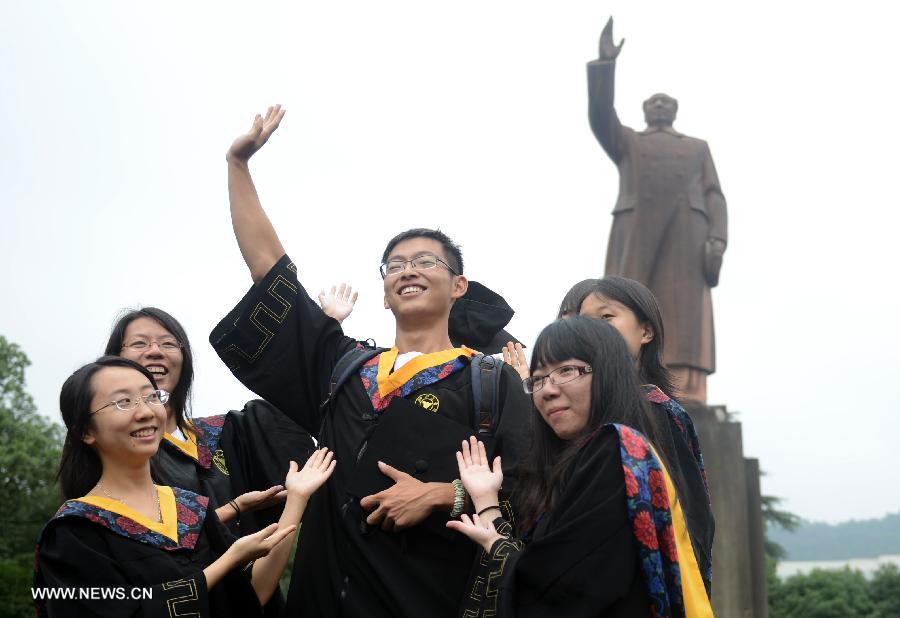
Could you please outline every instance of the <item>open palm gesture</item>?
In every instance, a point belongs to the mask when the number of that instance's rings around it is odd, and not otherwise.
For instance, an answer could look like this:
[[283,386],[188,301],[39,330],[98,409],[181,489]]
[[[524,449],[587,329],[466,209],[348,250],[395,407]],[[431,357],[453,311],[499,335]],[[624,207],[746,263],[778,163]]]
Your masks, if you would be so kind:
[[467,492],[478,510],[487,504],[497,505],[499,501],[499,492],[503,479],[500,456],[495,458],[492,470],[484,444],[472,436],[469,440],[462,442],[462,450],[456,453],[460,473],[460,477]]
[[343,283],[338,286],[332,286],[330,291],[327,295],[324,289],[319,292],[318,299],[324,313],[341,323],[351,314],[353,310],[358,297],[358,293],[353,291],[350,285]]
[[279,104],[268,108],[265,117],[257,114],[249,131],[235,139],[227,154],[227,158],[246,162],[263,146],[278,127],[286,111]]
[[298,469],[298,463],[290,461],[290,467],[284,485],[290,493],[298,494],[308,499],[333,473],[336,463],[333,457],[333,453],[326,448],[320,448],[312,453],[302,469]]

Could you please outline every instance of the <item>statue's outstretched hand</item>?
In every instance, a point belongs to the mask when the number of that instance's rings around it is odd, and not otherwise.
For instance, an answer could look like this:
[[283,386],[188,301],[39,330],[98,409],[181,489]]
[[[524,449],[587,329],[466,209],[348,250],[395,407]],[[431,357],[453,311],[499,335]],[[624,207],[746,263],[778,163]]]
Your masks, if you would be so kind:
[[704,267],[705,277],[707,282],[710,287],[714,287],[718,285],[720,271],[723,261],[723,257],[726,245],[721,239],[713,238],[708,238],[705,244]]
[[610,17],[601,34],[599,45],[599,60],[615,60],[619,54],[625,41],[624,38],[617,46],[614,42],[613,37],[613,18]]
[[279,104],[268,108],[265,117],[257,114],[249,131],[235,139],[225,158],[246,162],[264,145],[272,134],[278,127],[286,111]]

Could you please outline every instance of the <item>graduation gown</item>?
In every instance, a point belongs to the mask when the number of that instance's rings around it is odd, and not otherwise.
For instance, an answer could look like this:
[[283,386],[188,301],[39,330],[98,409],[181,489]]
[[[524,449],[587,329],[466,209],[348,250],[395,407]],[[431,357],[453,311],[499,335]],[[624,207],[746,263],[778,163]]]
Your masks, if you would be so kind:
[[468,593],[459,615],[466,618],[500,617],[629,618],[676,616],[712,616],[711,610],[679,506],[669,498],[675,494],[665,472],[643,435],[622,425],[610,425],[600,429],[577,454],[563,480],[559,498],[552,510],[543,514],[529,534],[527,543],[513,536],[511,526],[499,516],[493,524],[506,538],[496,541],[489,552],[483,552],[469,582]]
[[[444,527],[448,513],[433,513],[424,523],[395,534],[367,526],[358,500],[394,484],[376,469],[379,459],[423,481],[449,482],[459,476],[454,454],[463,438],[473,433],[474,404],[467,353],[454,353],[432,367],[418,366],[421,356],[391,375],[394,384],[382,392],[378,376],[390,370],[377,355],[340,389],[328,406],[321,405],[328,395],[331,373],[339,357],[360,344],[342,333],[339,323],[325,315],[298,282],[294,264],[285,255],[215,328],[209,341],[239,380],[292,418],[335,452],[338,464],[332,477],[312,498],[305,514],[288,599],[288,615],[308,618],[342,616],[393,617],[456,616],[476,549],[467,541]],[[494,420],[490,449],[501,455],[511,483],[511,472],[529,434],[530,402],[515,371],[507,367],[501,377],[500,409]]]
[[[167,433],[151,466],[154,478],[159,483],[183,488],[210,497],[210,508],[217,508],[246,492],[265,489],[283,483],[291,460],[302,466],[315,447],[310,434],[265,401],[255,400],[247,403],[242,410],[231,411],[226,414],[194,418],[187,432],[188,442],[183,442]],[[284,505],[276,506],[240,514],[240,526],[230,523],[229,528],[235,533],[243,535],[255,532],[278,520]]]
[[704,462],[699,439],[690,416],[678,402],[653,385],[644,385],[643,389],[646,397],[653,409],[665,415],[668,425],[671,450],[675,455],[676,461],[672,463],[678,466],[680,474],[680,492],[685,498],[682,503],[693,548],[703,579],[708,594],[711,594],[712,558],[712,550],[715,528],[715,522],[710,500]]
[[159,486],[163,523],[152,522],[118,501],[92,496],[66,502],[41,532],[36,551],[34,589],[74,591],[76,597],[81,589],[93,589],[93,596],[114,598],[36,599],[36,614],[41,617],[155,617],[193,616],[197,618],[262,616],[262,610],[249,579],[249,572],[239,569],[230,572],[212,590],[208,589],[202,571],[226,551],[233,538],[208,507],[207,499],[187,490]]

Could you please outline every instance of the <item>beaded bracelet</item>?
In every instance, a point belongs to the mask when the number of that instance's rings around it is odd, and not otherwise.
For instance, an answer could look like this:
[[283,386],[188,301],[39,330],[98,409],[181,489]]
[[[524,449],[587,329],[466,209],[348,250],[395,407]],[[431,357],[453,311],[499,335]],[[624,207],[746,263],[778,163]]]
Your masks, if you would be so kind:
[[454,498],[453,507],[450,513],[450,517],[453,518],[459,517],[462,513],[465,506],[465,500],[466,494],[464,486],[460,479],[456,479],[451,482],[454,490]]

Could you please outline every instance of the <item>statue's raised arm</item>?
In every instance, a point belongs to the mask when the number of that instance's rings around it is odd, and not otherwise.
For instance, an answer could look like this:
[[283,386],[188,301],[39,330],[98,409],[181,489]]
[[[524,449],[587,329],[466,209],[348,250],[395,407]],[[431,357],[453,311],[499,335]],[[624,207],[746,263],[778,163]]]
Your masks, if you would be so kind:
[[589,116],[591,128],[595,136],[612,160],[617,162],[622,156],[622,142],[621,135],[623,128],[614,109],[614,90],[615,62],[624,44],[624,38],[617,46],[613,39],[613,20],[611,16],[600,35],[598,59],[588,63]]

